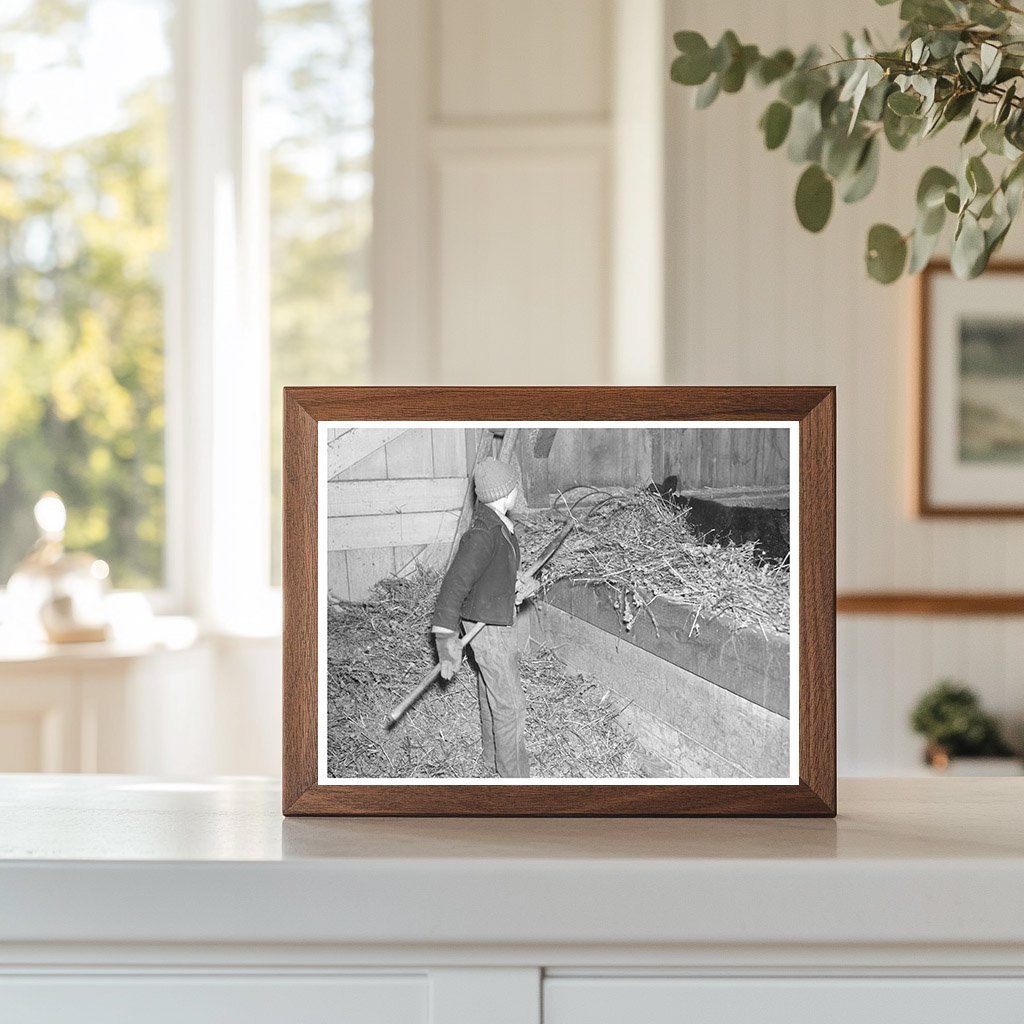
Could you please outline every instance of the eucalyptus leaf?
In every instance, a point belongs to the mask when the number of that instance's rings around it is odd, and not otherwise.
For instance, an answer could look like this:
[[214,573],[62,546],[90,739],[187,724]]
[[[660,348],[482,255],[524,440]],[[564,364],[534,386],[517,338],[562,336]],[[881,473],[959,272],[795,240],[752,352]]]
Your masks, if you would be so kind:
[[792,52],[782,48],[770,56],[762,57],[753,70],[753,78],[760,86],[765,87],[782,78],[790,72],[795,64],[795,58]]
[[981,85],[986,86],[995,82],[1002,63],[1002,49],[987,40],[981,45],[979,54],[982,72]]
[[848,131],[852,132],[856,122],[860,106],[869,87],[869,82],[866,64],[860,64],[847,81],[839,97],[840,102],[850,102],[852,106]]
[[678,56],[672,62],[670,68],[670,77],[672,81],[685,85],[693,85],[702,84],[707,78],[710,73],[710,62],[706,62],[702,73],[688,57]]
[[940,126],[942,119],[942,107],[933,107],[931,112],[928,116],[922,133],[923,138],[933,134]]
[[960,225],[954,238],[951,255],[951,266],[954,273],[958,278],[965,280],[976,276],[976,268],[984,259],[986,251],[985,233],[979,222],[968,210],[962,216]]
[[941,0],[902,0],[900,16],[905,20],[922,22],[927,25],[942,25],[956,19],[957,12]]
[[756,47],[744,46],[735,54],[732,62],[721,74],[721,87],[723,92],[730,93],[738,92],[743,86],[748,72],[758,59],[759,55]]
[[927,233],[919,227],[912,234],[907,272],[911,274],[918,273],[928,264],[934,254],[941,236],[941,232]]
[[1007,120],[1013,109],[1012,105],[1016,95],[1016,83],[1012,82],[1005,90],[996,107],[993,119],[995,123],[1000,124]]
[[893,91],[893,84],[884,77],[869,88],[863,100],[858,118],[862,122],[876,122],[881,120],[885,111],[887,98]]
[[720,77],[717,73],[713,73],[705,83],[699,87],[695,94],[694,103],[696,109],[705,109],[711,105],[720,93],[721,88],[720,81]]
[[877,181],[880,161],[879,156],[880,148],[877,137],[871,137],[864,143],[860,157],[849,180],[845,185],[842,192],[842,200],[847,203],[855,203],[866,197],[874,187]]
[[903,151],[909,143],[921,129],[925,119],[918,117],[901,117],[895,114],[890,110],[886,110],[883,116],[883,127],[886,140],[895,151]]
[[1002,245],[1013,219],[1006,212],[993,220],[992,224],[985,230],[985,257],[984,264],[976,269],[976,274],[981,273],[991,257]]
[[805,101],[794,110],[788,138],[787,155],[792,162],[797,163],[819,159],[822,148],[822,125],[818,103],[811,101]]
[[682,30],[673,33],[673,41],[677,50],[681,53],[686,54],[698,51],[710,52],[710,48],[705,38],[701,33],[690,30]]
[[987,2],[975,2],[970,4],[968,15],[971,21],[990,29],[999,30],[1006,27],[1008,20],[1005,14]]
[[945,202],[925,210],[919,210],[917,228],[922,233],[930,236],[940,234],[945,224],[947,210]]
[[920,180],[917,191],[916,199],[919,210],[926,212],[934,207],[943,205],[946,193],[949,188],[956,184],[957,180],[955,176],[945,169],[937,166],[932,166],[925,171]]
[[1005,145],[1006,141],[1004,129],[1000,125],[990,122],[982,127],[980,134],[980,140],[988,152],[994,155],[1003,155]]
[[813,163],[805,169],[798,182],[795,197],[795,205],[798,218],[804,228],[812,232],[818,232],[824,228],[830,218],[834,196],[834,188],[831,180],[819,165]]
[[1020,209],[1022,197],[1024,199],[1024,178],[1020,177],[1003,187],[1007,202],[1007,213],[1011,221],[1016,217]]
[[1024,196],[1024,157],[1017,159],[1015,163],[1005,172],[1002,180],[1001,187],[1007,202],[1007,211],[1012,220],[1018,213],[1021,205],[1021,201]]
[[961,146],[966,146],[978,136],[983,126],[982,120],[975,115],[970,122],[961,142]]
[[964,160],[958,172],[957,179],[957,193],[960,199],[959,212],[961,212],[977,197],[977,190],[976,179],[967,174],[968,161]]
[[710,51],[704,39],[697,33],[677,33],[677,37],[684,36],[699,40],[699,45],[693,44],[672,61],[670,75],[673,81],[685,85],[699,85],[704,83],[711,74],[711,64]]
[[953,30],[935,31],[930,35],[929,46],[933,60],[944,60],[952,56],[961,44],[961,37],[960,32]]
[[954,62],[962,82],[969,89],[980,90],[982,74],[979,62],[961,51],[954,54]]
[[767,149],[772,150],[779,148],[784,142],[789,131],[793,112],[790,106],[780,101],[774,101],[766,110],[762,116],[760,124],[764,133],[765,144]]
[[863,150],[865,141],[863,134],[856,138],[844,133],[836,126],[823,132],[820,162],[826,173],[834,178],[840,178],[853,170]]
[[726,30],[720,38],[711,53],[711,70],[721,75],[732,63],[734,58],[741,48],[741,43],[733,30]]
[[972,186],[976,194],[988,195],[994,188],[994,183],[991,175],[983,160],[980,156],[973,156],[968,161],[966,171],[967,180]]
[[898,279],[903,272],[907,259],[907,242],[897,229],[888,224],[875,224],[869,231],[867,241],[866,265],[870,277],[883,284],[888,284]]
[[943,118],[947,123],[961,118],[970,113],[974,105],[976,98],[974,93],[959,93],[951,96],[946,101],[943,107]]
[[934,79],[921,74],[917,74],[911,77],[912,88],[922,97],[923,101],[922,112],[926,113],[933,107],[935,100],[936,83]]
[[888,107],[894,114],[902,116],[915,114],[920,108],[920,98],[910,93],[895,91],[888,96]]
[[834,87],[826,92],[819,102],[819,109],[821,121],[823,125],[827,124],[834,120],[838,122],[840,115],[837,111],[839,104],[839,100],[840,88]]
[[807,77],[804,71],[796,71],[789,74],[782,82],[779,93],[781,99],[794,107],[804,102],[807,97]]

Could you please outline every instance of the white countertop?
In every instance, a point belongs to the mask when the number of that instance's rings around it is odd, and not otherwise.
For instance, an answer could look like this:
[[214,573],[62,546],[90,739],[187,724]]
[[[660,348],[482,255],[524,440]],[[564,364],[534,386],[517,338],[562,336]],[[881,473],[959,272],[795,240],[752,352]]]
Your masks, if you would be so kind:
[[243,778],[186,782],[128,777],[0,775],[0,942],[71,942],[314,942],[432,946],[496,944],[889,943],[1024,946],[1024,779],[952,778],[840,781],[837,820],[761,819],[283,819],[277,783]]

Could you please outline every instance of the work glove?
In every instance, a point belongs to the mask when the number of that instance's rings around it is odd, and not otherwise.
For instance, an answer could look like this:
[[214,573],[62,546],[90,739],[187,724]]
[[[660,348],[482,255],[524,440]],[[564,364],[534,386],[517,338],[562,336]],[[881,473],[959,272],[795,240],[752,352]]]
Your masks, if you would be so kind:
[[518,606],[524,601],[532,597],[540,590],[541,586],[540,582],[533,577],[525,576],[520,573],[517,577],[515,599],[515,604]]
[[446,681],[450,681],[456,675],[462,662],[463,652],[458,635],[454,633],[435,633],[435,640],[439,658],[442,678]]

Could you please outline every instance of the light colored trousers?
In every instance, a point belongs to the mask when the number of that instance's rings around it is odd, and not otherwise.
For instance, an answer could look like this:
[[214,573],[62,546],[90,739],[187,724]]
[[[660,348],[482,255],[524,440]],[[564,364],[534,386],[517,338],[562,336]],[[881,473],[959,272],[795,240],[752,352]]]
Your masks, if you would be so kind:
[[[525,742],[525,718],[526,702],[519,671],[519,653],[515,626],[488,625],[469,643],[477,668],[477,687],[480,715],[483,757],[485,764],[494,769],[499,777],[528,777],[530,773],[529,757]],[[476,623],[464,620],[463,625],[467,633]]]

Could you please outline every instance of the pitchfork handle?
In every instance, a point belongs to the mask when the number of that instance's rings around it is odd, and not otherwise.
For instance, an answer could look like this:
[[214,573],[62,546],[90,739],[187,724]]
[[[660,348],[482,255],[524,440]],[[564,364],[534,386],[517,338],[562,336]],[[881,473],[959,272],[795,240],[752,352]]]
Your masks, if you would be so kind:
[[[392,729],[409,709],[439,677],[441,669],[439,664],[434,666],[431,670],[400,704],[393,708],[385,720],[385,729]],[[570,521],[542,552],[534,563],[522,574],[528,578],[534,577],[552,556],[571,531],[573,525]],[[476,623],[460,640],[460,647],[464,649],[481,630],[486,627],[486,623]]]

